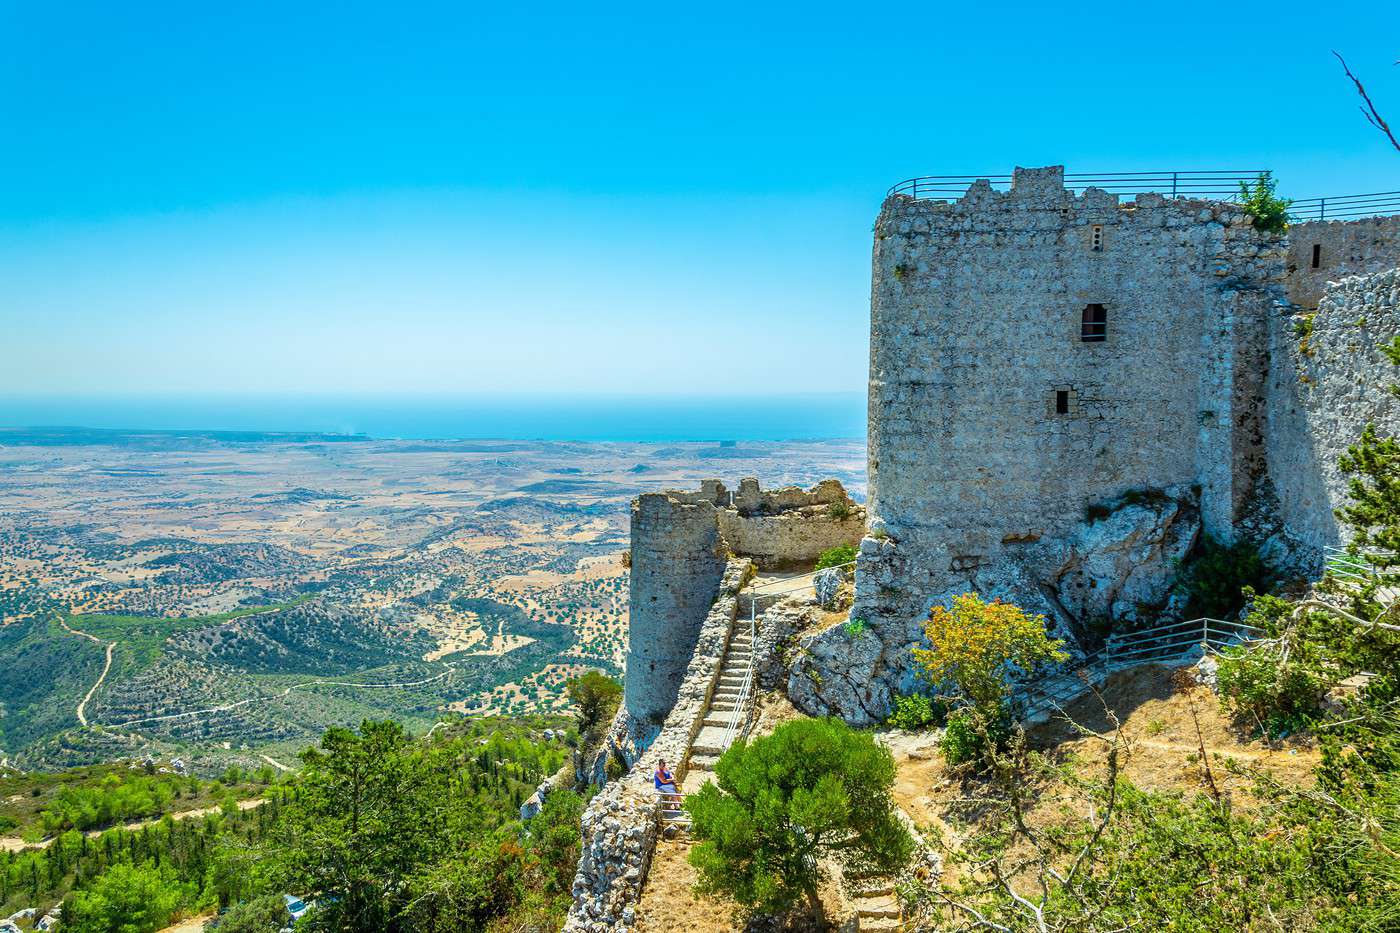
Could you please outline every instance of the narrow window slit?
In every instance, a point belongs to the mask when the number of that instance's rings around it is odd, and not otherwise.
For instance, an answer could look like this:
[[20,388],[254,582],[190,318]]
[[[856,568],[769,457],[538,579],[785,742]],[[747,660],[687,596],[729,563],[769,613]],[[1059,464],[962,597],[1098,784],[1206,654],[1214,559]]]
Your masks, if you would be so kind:
[[1057,390],[1055,404],[1057,414],[1069,414],[1069,392],[1066,390]]
[[1321,252],[1321,248],[1320,244],[1314,244],[1312,247],[1311,268],[1316,269],[1320,267]]

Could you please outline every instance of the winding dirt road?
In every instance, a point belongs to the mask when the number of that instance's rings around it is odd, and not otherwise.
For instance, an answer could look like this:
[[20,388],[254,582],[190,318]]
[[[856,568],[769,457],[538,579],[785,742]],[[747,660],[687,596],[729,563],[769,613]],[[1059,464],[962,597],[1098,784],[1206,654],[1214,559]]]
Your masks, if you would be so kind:
[[[320,685],[370,689],[403,689],[426,685],[443,679],[455,673],[455,664],[445,663],[447,670],[439,674],[419,681],[388,683],[358,683],[317,679],[290,685],[279,694],[259,696],[219,706],[177,713],[133,719],[122,722],[105,724],[108,728],[120,728],[145,723],[160,722],[229,711],[253,704],[286,698],[293,690]],[[91,725],[86,716],[86,706],[104,682],[110,670],[117,641],[105,642],[91,634],[70,627],[64,619],[58,619],[59,623],[67,632],[87,639],[106,648],[105,664],[99,677],[76,707],[76,716],[83,727]],[[279,606],[248,613],[244,617],[280,611],[288,607]],[[273,762],[269,762],[285,770],[292,770]]]
[[89,725],[85,712],[86,706],[93,696],[103,683],[110,670],[116,641],[105,643],[95,636],[85,632],[71,628],[64,619],[60,619],[59,624],[68,632],[88,639],[100,645],[105,644],[105,651],[106,655],[103,669],[99,677],[76,707],[76,717],[84,728]]

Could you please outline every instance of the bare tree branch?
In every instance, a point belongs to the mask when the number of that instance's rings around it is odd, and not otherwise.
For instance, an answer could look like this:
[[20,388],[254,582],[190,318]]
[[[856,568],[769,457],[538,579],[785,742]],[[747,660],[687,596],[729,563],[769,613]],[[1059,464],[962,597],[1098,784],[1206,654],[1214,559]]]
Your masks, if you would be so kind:
[[1368,123],[1382,132],[1396,149],[1400,152],[1400,143],[1373,103],[1361,81],[1352,73],[1344,58],[1337,52],[1333,50],[1334,55],[1342,65],[1345,73],[1355,86],[1364,103],[1360,108]]

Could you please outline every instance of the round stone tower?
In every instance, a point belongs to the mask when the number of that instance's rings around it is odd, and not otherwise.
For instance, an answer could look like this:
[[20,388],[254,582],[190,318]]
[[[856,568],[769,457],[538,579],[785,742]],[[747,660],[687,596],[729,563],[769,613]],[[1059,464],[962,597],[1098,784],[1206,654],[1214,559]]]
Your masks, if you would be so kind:
[[716,515],[716,502],[728,496],[720,485],[697,494],[672,492],[643,494],[633,501],[631,517],[631,572],[629,618],[629,645],[624,682],[624,700],[627,711],[637,720],[652,724],[663,722],[673,705],[696,643],[701,626],[716,597],[725,564]]

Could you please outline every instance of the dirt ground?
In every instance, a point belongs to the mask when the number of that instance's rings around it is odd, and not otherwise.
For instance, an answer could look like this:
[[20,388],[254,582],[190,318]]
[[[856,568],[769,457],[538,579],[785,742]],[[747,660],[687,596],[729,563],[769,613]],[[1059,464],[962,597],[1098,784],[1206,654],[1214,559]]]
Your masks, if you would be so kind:
[[[1250,807],[1254,802],[1249,792],[1250,777],[1231,773],[1227,761],[1266,771],[1283,784],[1311,784],[1312,770],[1320,759],[1316,747],[1307,737],[1272,743],[1247,737],[1233,726],[1211,691],[1202,687],[1180,688],[1173,683],[1173,671],[1153,666],[1114,675],[1102,690],[1103,701],[1089,694],[1069,706],[1065,712],[1078,724],[1103,735],[1113,731],[1105,706],[1118,718],[1128,748],[1122,773],[1143,789],[1189,793],[1206,791],[1206,769],[1201,766],[1200,747],[1204,744],[1215,784],[1237,807]],[[932,734],[915,735],[896,733],[883,738],[897,760],[896,801],[918,824],[937,827],[954,841],[959,835],[954,805],[958,799],[977,795],[978,779],[946,767]],[[1108,747],[1100,739],[1081,734],[1061,719],[1030,730],[1031,746],[1058,763],[1070,763],[1085,777],[1102,775]],[[1040,787],[1043,811],[1053,811],[1063,787]]]
[[214,914],[205,914],[180,921],[158,932],[161,933],[199,933],[203,930],[206,923],[213,919]]
[[696,871],[687,860],[691,845],[687,840],[658,840],[637,912],[637,933],[670,933],[675,930],[690,933],[727,933],[743,928],[734,918],[734,904],[724,900],[696,895],[692,889],[697,879]]
[[[659,839],[637,910],[637,933],[732,933],[746,929],[744,923],[736,917],[736,905],[727,899],[701,896],[693,892],[698,875],[687,859],[693,842],[683,837],[672,840]],[[826,883],[820,893],[827,921],[840,921],[841,900],[834,884]],[[818,926],[809,914],[799,909],[787,922],[784,933],[809,933],[829,925]]]

